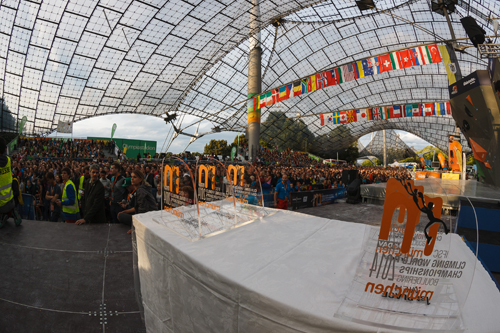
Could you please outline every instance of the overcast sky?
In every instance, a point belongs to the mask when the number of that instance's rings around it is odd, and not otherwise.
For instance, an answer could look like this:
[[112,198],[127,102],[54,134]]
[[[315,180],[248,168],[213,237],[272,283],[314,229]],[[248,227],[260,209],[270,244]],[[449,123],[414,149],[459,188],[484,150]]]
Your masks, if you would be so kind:
[[[101,137],[110,137],[113,123],[117,123],[117,128],[113,138],[120,138],[144,140],[157,141],[157,152],[160,152],[170,129],[172,125],[166,125],[163,119],[151,116],[126,114],[121,115],[110,115],[95,117],[74,123],[73,128],[73,138]],[[230,144],[238,134],[234,132],[222,132],[205,136],[192,143],[187,150],[194,152],[203,152],[205,146],[211,139],[222,140],[227,140]],[[403,131],[396,131],[408,146],[412,146],[418,150],[430,144],[418,137],[410,133]],[[175,153],[183,152],[191,138],[180,134],[173,142],[168,151]],[[210,122],[203,122],[200,126],[199,133],[208,132],[212,126]],[[191,116],[185,116],[183,123],[183,127],[187,124],[195,122],[198,118]],[[361,137],[361,143],[366,146],[370,142],[371,134]],[[194,133],[196,129],[196,125],[185,131],[189,133]],[[58,137],[68,137],[71,135],[63,134],[57,134]],[[171,138],[172,130],[167,141]],[[52,137],[57,136],[52,133]]]

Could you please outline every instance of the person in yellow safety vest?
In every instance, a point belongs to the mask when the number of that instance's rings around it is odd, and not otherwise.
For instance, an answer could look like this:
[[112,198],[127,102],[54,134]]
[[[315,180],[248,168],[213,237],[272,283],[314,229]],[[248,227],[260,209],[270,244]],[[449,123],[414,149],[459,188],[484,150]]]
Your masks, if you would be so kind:
[[75,223],[80,217],[78,204],[78,200],[76,191],[76,187],[70,179],[71,172],[69,168],[62,168],[63,191],[61,200],[57,200],[56,204],[59,206],[62,206],[62,210],[64,218],[67,223]]
[[84,173],[79,177],[78,196],[78,197],[79,202],[84,194],[84,182],[90,178],[90,173],[89,168],[87,165],[84,169]]
[[87,166],[83,169],[83,173],[78,179],[78,195],[79,211],[81,216],[82,216],[86,213],[83,212],[83,208],[81,205],[84,194],[85,183],[90,179],[90,175],[89,166]]
[[11,162],[10,157],[6,155],[6,151],[7,147],[6,143],[4,139],[0,137],[0,216],[1,214],[0,223],[0,229],[5,224],[11,212],[14,216],[14,221],[17,226],[21,224],[22,221],[18,213],[15,209],[15,203],[14,194],[12,186],[13,180],[11,166]]

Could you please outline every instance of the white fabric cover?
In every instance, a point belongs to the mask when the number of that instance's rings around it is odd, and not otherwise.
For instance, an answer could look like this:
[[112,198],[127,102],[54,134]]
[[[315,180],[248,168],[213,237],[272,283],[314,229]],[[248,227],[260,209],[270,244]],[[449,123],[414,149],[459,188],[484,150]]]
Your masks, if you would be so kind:
[[[273,215],[227,232],[191,243],[153,220],[160,217],[160,211],[133,216],[136,229],[141,288],[144,306],[147,331],[153,333],[172,332],[391,332],[390,330],[367,326],[350,322],[333,317],[348,290],[361,254],[363,235],[368,225],[331,220],[287,211],[279,211]],[[498,332],[500,328],[500,293],[484,268],[478,263],[472,288],[462,317],[468,332]],[[458,236],[454,235],[452,247],[453,256],[473,258],[472,253]]]

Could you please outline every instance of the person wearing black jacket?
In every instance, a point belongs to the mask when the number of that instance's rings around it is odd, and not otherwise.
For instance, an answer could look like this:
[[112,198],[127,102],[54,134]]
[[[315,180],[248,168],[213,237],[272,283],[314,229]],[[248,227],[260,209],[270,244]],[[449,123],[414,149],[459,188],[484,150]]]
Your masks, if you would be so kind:
[[154,187],[154,172],[153,174],[151,166],[147,165],[145,168],[146,173],[145,178],[146,176],[145,181],[152,187]]
[[112,223],[120,223],[117,216],[120,212],[124,210],[120,204],[125,202],[127,195],[127,190],[122,186],[125,179],[120,173],[122,168],[118,162],[114,162],[111,166],[111,173],[112,175],[111,188],[110,211]]
[[135,196],[135,200],[133,209],[130,209],[129,213],[122,212],[118,213],[120,222],[128,225],[132,225],[132,215],[144,213],[158,209],[156,199],[153,195],[151,191],[151,186],[145,182],[144,175],[140,170],[133,170],[131,178],[131,187],[136,189],[132,192]]
[[105,200],[104,187],[99,180],[99,168],[96,164],[91,167],[91,176],[90,180],[84,182],[84,191],[85,195],[82,198],[82,207],[84,207],[84,217],[74,223],[78,225],[86,223],[106,223],[106,219],[104,203]]

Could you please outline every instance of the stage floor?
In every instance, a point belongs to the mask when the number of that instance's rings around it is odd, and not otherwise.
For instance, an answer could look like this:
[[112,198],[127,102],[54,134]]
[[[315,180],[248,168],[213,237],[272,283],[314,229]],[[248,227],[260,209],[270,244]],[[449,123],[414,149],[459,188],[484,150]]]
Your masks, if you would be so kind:
[[6,226],[0,230],[0,238],[2,282],[0,286],[0,332],[146,332],[145,327],[141,320],[134,289],[131,235],[126,234],[129,227],[122,225],[97,224],[77,226],[73,224],[32,221],[24,221],[20,227],[16,227],[10,219]]
[[[445,208],[458,209],[459,205],[459,198],[467,198],[483,201],[496,201],[500,200],[500,188],[478,182],[474,180],[460,180],[446,179],[426,178],[428,179],[414,180],[416,186],[424,186],[424,194],[433,197],[439,196],[443,198],[443,205]],[[386,191],[386,183],[378,183],[380,184],[361,185],[361,195],[367,203],[383,204]]]

